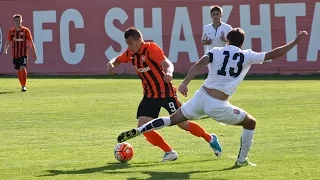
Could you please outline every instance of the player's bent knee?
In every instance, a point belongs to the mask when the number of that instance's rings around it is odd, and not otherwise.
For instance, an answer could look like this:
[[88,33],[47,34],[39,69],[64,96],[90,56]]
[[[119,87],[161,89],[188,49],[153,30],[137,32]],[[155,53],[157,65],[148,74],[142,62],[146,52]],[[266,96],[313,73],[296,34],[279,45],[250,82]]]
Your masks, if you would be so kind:
[[250,119],[250,121],[248,123],[248,127],[249,125],[248,129],[250,129],[254,130],[256,126],[256,120],[254,118]]
[[243,126],[244,129],[253,130],[254,130],[256,125],[256,122],[255,117],[254,119],[251,115],[247,114],[246,113],[245,117],[241,123],[240,123],[236,125]]
[[243,125],[242,125],[244,129],[254,130],[256,126],[256,120],[252,117],[248,118],[246,118],[243,123]]

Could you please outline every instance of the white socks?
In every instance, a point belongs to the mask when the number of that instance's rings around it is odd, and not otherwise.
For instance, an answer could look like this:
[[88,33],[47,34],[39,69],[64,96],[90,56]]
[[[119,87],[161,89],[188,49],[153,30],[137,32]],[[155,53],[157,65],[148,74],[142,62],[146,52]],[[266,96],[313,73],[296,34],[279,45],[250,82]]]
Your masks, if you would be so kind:
[[243,162],[245,161],[248,155],[248,154],[253,142],[254,130],[251,130],[243,129],[241,140],[241,146],[238,157],[238,161]]
[[151,121],[145,124],[138,128],[141,133],[148,132],[154,130],[160,129],[164,127],[169,126],[171,123],[171,121],[169,117],[160,117],[162,118],[158,118]]
[[170,117],[162,117],[162,118],[164,122],[164,126],[170,126],[171,122],[171,121]]

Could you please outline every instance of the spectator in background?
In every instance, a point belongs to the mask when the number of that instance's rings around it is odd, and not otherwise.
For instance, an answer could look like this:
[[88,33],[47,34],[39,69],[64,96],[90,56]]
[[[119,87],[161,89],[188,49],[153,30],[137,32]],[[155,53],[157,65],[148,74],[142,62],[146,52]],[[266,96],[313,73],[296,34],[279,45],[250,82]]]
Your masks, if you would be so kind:
[[227,41],[226,37],[229,32],[233,29],[230,25],[223,22],[221,20],[223,13],[223,9],[219,6],[215,5],[211,7],[210,13],[212,21],[212,23],[208,24],[203,27],[203,32],[202,36],[201,43],[206,46],[206,50],[205,54],[209,52],[213,47],[224,47],[227,45]]

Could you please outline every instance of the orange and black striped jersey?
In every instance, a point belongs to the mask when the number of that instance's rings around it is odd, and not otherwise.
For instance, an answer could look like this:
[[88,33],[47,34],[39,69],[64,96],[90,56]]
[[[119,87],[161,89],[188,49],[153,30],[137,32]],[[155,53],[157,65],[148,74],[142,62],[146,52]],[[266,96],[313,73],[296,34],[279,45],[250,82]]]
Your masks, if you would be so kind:
[[144,90],[144,96],[151,98],[161,98],[172,97],[176,96],[176,88],[171,82],[167,83],[164,80],[164,72],[161,63],[166,57],[163,52],[161,48],[156,44],[152,42],[145,42],[141,47],[139,52],[134,54],[128,49],[123,53],[116,58],[119,63],[129,62],[131,61],[137,72],[139,76],[142,81],[142,85]]
[[12,41],[12,54],[14,59],[17,58],[23,57],[24,56],[28,56],[28,53],[27,40],[32,41],[32,37],[31,33],[29,29],[23,26],[21,26],[20,30],[18,30],[14,27],[9,30],[7,39],[8,41]]

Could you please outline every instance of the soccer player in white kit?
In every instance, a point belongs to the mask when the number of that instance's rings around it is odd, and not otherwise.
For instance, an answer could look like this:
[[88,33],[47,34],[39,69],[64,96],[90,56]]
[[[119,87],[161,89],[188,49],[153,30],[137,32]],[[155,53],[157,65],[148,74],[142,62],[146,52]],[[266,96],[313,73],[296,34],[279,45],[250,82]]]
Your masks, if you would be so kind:
[[286,45],[276,48],[268,52],[262,52],[258,53],[251,50],[252,49],[241,50],[245,37],[244,31],[239,28],[234,28],[227,36],[229,46],[223,47],[216,47],[212,49],[192,66],[187,75],[179,87],[179,92],[186,96],[189,90],[187,86],[194,77],[205,67],[210,64],[209,74],[204,83],[191,99],[184,104],[173,114],[169,117],[161,117],[147,123],[138,128],[121,133],[118,137],[118,142],[123,142],[139,135],[145,132],[162,128],[166,126],[171,126],[188,120],[197,119],[203,115],[207,115],[218,122],[225,124],[242,126],[241,145],[239,153],[236,161],[235,166],[239,167],[249,165],[256,165],[249,162],[247,158],[252,144],[256,123],[255,118],[245,111],[238,107],[232,105],[228,102],[228,98],[234,93],[239,85],[242,81],[249,70],[252,64],[261,64],[267,60],[275,59],[285,54],[309,34],[305,31],[300,31],[295,39]]
[[[227,34],[232,30],[232,26],[228,24],[221,21],[221,19],[223,15],[223,9],[219,6],[215,5],[211,7],[210,12],[210,16],[212,20],[212,23],[208,24],[203,27],[203,32],[201,40],[201,43],[206,46],[205,54],[209,52],[212,48],[217,47],[225,47],[227,44]],[[208,65],[208,70],[210,70],[210,65]]]
[[232,29],[231,25],[228,24],[221,21],[221,20],[223,13],[223,9],[219,6],[215,5],[213,6],[212,6],[210,10],[210,14],[212,21],[212,23],[208,24],[203,27],[203,32],[201,40],[201,43],[206,46],[206,53],[208,53],[212,48],[217,47],[225,47],[227,44],[227,35]]

